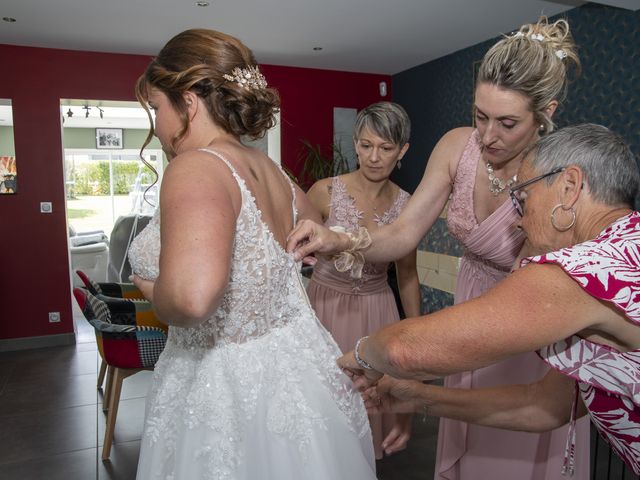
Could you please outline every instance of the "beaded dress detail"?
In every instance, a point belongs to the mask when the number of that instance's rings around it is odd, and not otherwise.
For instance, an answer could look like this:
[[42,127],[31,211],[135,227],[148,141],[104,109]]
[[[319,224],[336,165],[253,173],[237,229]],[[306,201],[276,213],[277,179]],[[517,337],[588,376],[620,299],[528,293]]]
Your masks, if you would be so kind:
[[[220,307],[211,318],[194,328],[170,327],[166,346],[156,366],[149,394],[138,474],[138,479],[269,479],[300,478],[375,479],[375,467],[366,413],[360,397],[335,362],[341,351],[318,321],[308,302],[299,275],[299,266],[282,248],[263,221],[251,192],[230,162],[217,152],[203,149],[227,164],[238,184],[242,197],[242,206],[237,219],[229,282]],[[133,271],[144,278],[154,279],[159,275],[160,217],[159,210],[145,229],[133,242],[129,255]]]

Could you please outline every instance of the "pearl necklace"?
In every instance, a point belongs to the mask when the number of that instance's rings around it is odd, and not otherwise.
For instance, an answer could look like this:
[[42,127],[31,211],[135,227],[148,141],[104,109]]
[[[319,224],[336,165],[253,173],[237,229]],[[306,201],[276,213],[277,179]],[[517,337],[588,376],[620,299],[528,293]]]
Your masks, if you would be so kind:
[[488,174],[489,182],[489,189],[492,194],[496,196],[503,192],[506,188],[510,187],[515,183],[516,179],[516,174],[505,183],[499,178],[494,175],[494,171],[492,166],[488,161],[486,164],[486,169]]

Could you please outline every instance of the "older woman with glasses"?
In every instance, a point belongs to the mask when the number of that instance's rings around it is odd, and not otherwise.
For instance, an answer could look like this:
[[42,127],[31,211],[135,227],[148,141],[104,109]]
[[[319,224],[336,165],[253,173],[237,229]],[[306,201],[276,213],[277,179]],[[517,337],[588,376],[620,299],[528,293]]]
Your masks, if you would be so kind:
[[[523,267],[479,297],[429,315],[393,324],[357,342],[355,349],[338,360],[360,387],[374,385],[364,392],[370,412],[391,411],[400,412],[417,411],[490,427],[533,432],[545,431],[570,423],[563,471],[572,473],[574,457],[574,427],[576,418],[588,413],[601,435],[636,474],[640,474],[640,451],[637,440],[640,429],[640,213],[632,209],[640,182],[636,159],[622,139],[602,126],[586,124],[560,130],[540,139],[527,153],[517,175],[521,182],[509,189],[516,211],[522,216],[520,226],[536,255],[523,260]],[[534,384],[475,389],[454,389],[422,383],[430,379],[491,364],[520,353],[534,350],[551,369],[544,378]]]

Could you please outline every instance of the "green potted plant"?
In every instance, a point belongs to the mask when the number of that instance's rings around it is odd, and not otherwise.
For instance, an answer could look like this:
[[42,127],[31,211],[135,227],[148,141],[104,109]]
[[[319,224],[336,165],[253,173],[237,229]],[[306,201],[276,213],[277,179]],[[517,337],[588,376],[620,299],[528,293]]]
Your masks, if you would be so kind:
[[332,144],[331,148],[332,156],[328,156],[323,153],[320,145],[315,145],[307,140],[302,140],[303,149],[300,157],[303,165],[300,173],[298,177],[299,183],[305,191],[318,180],[329,177],[343,174],[349,172],[349,162],[347,157],[342,151],[339,144]]

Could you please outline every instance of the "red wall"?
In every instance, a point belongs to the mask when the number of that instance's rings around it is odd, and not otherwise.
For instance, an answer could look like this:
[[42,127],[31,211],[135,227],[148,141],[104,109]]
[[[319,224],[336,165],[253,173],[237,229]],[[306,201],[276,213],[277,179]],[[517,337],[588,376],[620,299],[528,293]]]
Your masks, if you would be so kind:
[[[18,177],[18,194],[0,196],[0,249],[2,256],[0,275],[0,339],[5,339],[73,332],[64,189],[61,131],[59,104],[61,98],[119,100],[135,100],[132,86],[151,58],[146,56],[97,53],[0,45],[0,58],[5,67],[0,78],[0,97],[12,100]],[[262,69],[270,84],[278,89],[282,98],[281,121],[281,143],[283,163],[296,173],[300,169],[297,163],[301,148],[301,138],[322,146],[329,152],[332,139],[333,107],[360,108],[379,100],[378,83],[385,80],[390,91],[392,79],[388,76],[264,65]],[[40,201],[53,201],[53,214],[39,214]],[[49,311],[61,311],[62,322],[54,324],[47,323]]]

